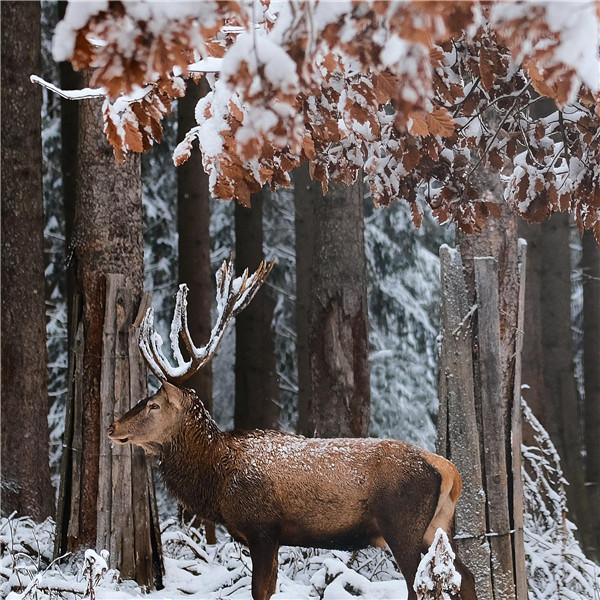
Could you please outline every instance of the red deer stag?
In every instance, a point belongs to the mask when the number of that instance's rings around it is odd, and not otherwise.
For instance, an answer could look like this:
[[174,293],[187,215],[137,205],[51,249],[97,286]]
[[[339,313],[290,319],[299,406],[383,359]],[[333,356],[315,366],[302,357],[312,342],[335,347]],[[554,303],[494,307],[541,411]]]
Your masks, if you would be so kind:
[[[251,301],[273,266],[262,262],[255,274],[234,279],[232,263],[224,263],[217,275],[217,320],[206,346],[196,348],[187,327],[187,286],[180,286],[169,339],[177,363],[175,367],[163,356],[161,338],[154,330],[152,308],[146,314],[140,336],[140,348],[151,369],[163,382],[159,392],[141,401],[111,426],[107,432],[113,442],[135,444],[159,458],[160,470],[168,488],[186,508],[200,517],[225,525],[233,538],[249,546],[252,562],[252,593],[254,600],[268,600],[276,590],[278,547],[282,545],[356,550],[370,545],[389,546],[407,582],[410,598],[416,597],[412,587],[422,551],[429,546],[438,526],[450,534],[455,507],[461,490],[461,477],[453,464],[444,458],[399,441],[375,439],[311,439],[274,431],[222,432],[193,391],[177,387],[211,359],[231,319]],[[473,576],[460,562],[456,562],[462,577],[462,599],[475,599]],[[190,358],[187,362],[178,343],[181,337]]]

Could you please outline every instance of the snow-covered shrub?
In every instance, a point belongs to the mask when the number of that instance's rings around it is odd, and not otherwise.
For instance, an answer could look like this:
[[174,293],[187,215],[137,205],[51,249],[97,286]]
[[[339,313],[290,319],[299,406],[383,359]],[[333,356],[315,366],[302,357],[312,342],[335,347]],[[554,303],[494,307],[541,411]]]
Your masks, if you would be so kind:
[[447,535],[442,529],[437,528],[434,539],[428,551],[421,559],[414,582],[414,589],[419,600],[451,600],[459,593],[461,582],[461,577],[454,565],[455,555]]
[[574,535],[575,526],[567,517],[568,510],[565,488],[568,484],[563,475],[558,453],[548,434],[523,399],[523,417],[534,433],[535,446],[522,446],[525,505],[524,533],[529,593],[531,600],[597,600],[600,596],[600,567],[586,557]]
[[[88,600],[94,597],[98,600],[130,600],[134,598],[182,600],[190,596],[204,600],[216,600],[228,597],[250,600],[252,564],[247,548],[235,542],[221,529],[218,533],[219,542],[213,546],[207,545],[203,532],[192,524],[178,525],[176,519],[167,519],[161,526],[166,571],[163,590],[147,594],[133,581],[119,581],[117,571],[107,569],[107,554],[90,550],[52,561],[54,523],[49,520],[37,525],[27,518],[19,519],[12,517],[0,519],[0,597],[12,600]],[[373,549],[352,553],[348,552],[282,547],[279,554],[278,586],[273,600],[312,598],[349,598],[403,600],[407,597],[406,585],[388,553]]]

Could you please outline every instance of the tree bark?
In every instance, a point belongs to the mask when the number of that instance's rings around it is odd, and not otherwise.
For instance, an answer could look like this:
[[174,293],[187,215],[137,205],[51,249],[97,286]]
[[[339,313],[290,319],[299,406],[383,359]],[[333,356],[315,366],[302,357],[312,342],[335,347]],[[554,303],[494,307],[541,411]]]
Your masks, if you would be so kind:
[[[73,297],[75,290],[75,276],[72,259],[73,245],[73,232],[76,198],[77,151],[78,141],[79,113],[80,104],[78,102],[61,98],[61,167],[63,191],[63,207],[65,223],[66,281],[67,315],[71,319]],[[83,85],[81,73],[75,72],[69,61],[64,61],[59,64],[60,88],[65,89],[80,89]],[[67,1],[58,2],[59,19],[63,19],[66,9]],[[69,323],[68,330],[70,333],[72,329]]]
[[123,273],[140,298],[143,285],[143,254],[140,157],[131,153],[120,166],[116,164],[112,151],[103,133],[100,105],[95,101],[83,101],[80,106],[80,118],[77,175],[77,199],[74,228],[77,275],[76,284],[82,298],[82,315],[85,337],[85,350],[83,368],[84,405],[83,410],[83,429],[86,433],[83,440],[82,479],[79,537],[71,542],[71,547],[94,546],[96,541],[96,506],[98,490],[98,453],[101,433],[100,428],[100,380],[102,349],[102,335],[105,307],[105,277],[110,273]]
[[352,186],[331,183],[328,194],[323,197],[318,184],[310,180],[306,164],[296,174],[295,190],[296,224],[298,371],[299,385],[299,429],[303,434],[324,437],[347,436],[363,436],[368,433],[370,406],[370,383],[368,357],[368,333],[366,261],[364,243],[363,196],[361,180]]
[[[211,312],[213,293],[213,282],[210,249],[210,199],[208,178],[203,169],[200,151],[194,151],[186,163],[177,168],[177,184],[178,204],[177,208],[178,230],[178,263],[179,281],[187,283],[189,290],[188,301],[193,308],[188,315],[188,326],[193,339],[197,345],[203,344],[209,339],[212,327]],[[178,100],[178,141],[181,141],[189,129],[196,125],[194,113],[197,102],[206,94],[208,86],[204,78],[199,85],[190,80],[187,85],[186,95]],[[212,365],[210,362],[187,381],[187,386],[195,390],[208,410],[212,411],[213,402],[212,387]],[[216,544],[215,525],[205,521],[205,528],[208,543]],[[182,518],[187,518],[182,512]]]
[[[66,428],[72,439],[65,438],[65,466],[61,483],[61,512],[57,526],[61,544],[59,551],[106,545],[124,535],[125,523],[133,523],[136,557],[121,545],[120,549],[112,548],[111,565],[120,569],[123,575],[151,588],[160,577],[159,536],[154,529],[155,521],[151,517],[153,502],[153,486],[148,477],[144,457],[134,451],[130,460],[113,469],[105,424],[144,395],[145,381],[138,366],[140,358],[134,342],[133,323],[142,296],[143,278],[143,251],[140,155],[128,155],[123,164],[117,164],[103,132],[100,104],[89,99],[80,104],[76,202],[74,224],[74,249],[76,264],[76,285],[81,304],[79,319],[79,357],[74,356],[73,366],[75,389],[71,392],[69,414],[73,420]],[[137,482],[130,493],[123,496],[125,480]],[[107,303],[107,281],[117,277],[119,283],[113,286]]]
[[555,214],[542,225],[542,257],[543,263],[539,303],[542,325],[544,400],[556,413],[555,429],[550,428],[550,433],[560,452],[565,475],[569,483],[566,490],[572,517],[578,527],[581,540],[585,548],[589,548],[589,509],[587,505],[587,491],[584,486],[584,464],[581,457],[583,434],[580,428],[581,417],[573,363],[574,354],[571,327],[571,288],[570,223],[568,214]]
[[[490,538],[492,577],[495,598],[504,599],[515,598],[514,569],[511,540],[509,533],[511,529],[509,510],[509,497],[507,493],[509,481],[508,453],[510,446],[505,435],[504,418],[510,425],[511,420],[506,413],[506,407],[510,400],[501,396],[503,380],[506,375],[501,366],[500,321],[497,263],[496,258],[486,256],[474,258],[476,288],[478,312],[477,327],[482,418],[482,428],[481,433],[484,445],[485,484],[489,530],[498,534]],[[512,385],[510,397],[512,400]]]
[[[279,405],[273,325],[273,316],[275,301],[270,288],[267,284],[261,288],[250,305],[236,317],[235,401],[234,422],[237,429],[269,428],[274,429],[278,428],[280,410]],[[235,207],[235,259],[236,273],[241,274],[246,267],[251,273],[264,258],[263,247],[263,207],[268,191],[264,189],[252,196],[251,208],[247,208],[238,203]]]
[[1,69],[2,111],[5,121],[1,134],[2,190],[2,255],[1,264],[2,286],[2,360],[1,450],[2,468],[2,512],[8,515],[14,510],[39,520],[53,514],[54,496],[51,484],[48,455],[49,447],[45,315],[43,232],[41,125],[41,90],[29,83],[29,74],[40,71],[40,2],[2,2],[1,7],[2,33],[2,65]]
[[[543,278],[546,262],[550,258],[544,254],[544,237],[548,224],[529,224],[519,219],[519,235],[527,241],[527,281],[525,305],[525,320],[527,331],[523,345],[523,361],[522,382],[528,386],[523,395],[534,414],[543,425],[557,446],[560,446],[558,405],[547,397],[544,376],[544,366],[545,348],[543,342],[543,312],[541,308],[547,293],[554,293],[544,288]],[[531,108],[531,116],[538,118],[547,116],[556,110],[556,105],[551,99],[541,98]],[[523,434],[525,444],[534,445],[533,431],[526,423]]]
[[[523,341],[522,383],[528,386],[523,395],[532,411],[555,441],[557,437],[557,421],[555,406],[545,398],[544,373],[544,350],[542,342],[542,318],[541,301],[543,297],[542,286],[542,273],[544,266],[544,258],[542,254],[542,245],[543,227],[539,224],[528,224],[521,220],[519,224],[519,235],[527,241],[527,261],[525,311],[526,334]],[[523,432],[524,443],[530,445],[534,444],[533,433],[529,427],[525,426]]]
[[[586,465],[586,484],[590,508],[600,506],[600,248],[594,239],[592,232],[587,231],[583,237],[582,270],[583,274],[583,306],[584,348],[583,352],[585,401],[584,410]],[[600,511],[596,510],[591,511],[592,522],[591,526],[590,547],[596,558],[600,558]]]
[[[208,186],[208,176],[204,173],[200,151],[194,151],[187,162],[177,168],[178,204],[177,208],[178,230],[178,259],[179,281],[187,283],[189,290],[188,301],[192,309],[187,317],[192,338],[198,346],[209,339],[212,326],[211,319],[211,309],[214,289],[210,257],[210,237],[209,233],[210,217],[210,198]],[[194,114],[196,104],[206,92],[206,81],[199,85],[188,81],[186,96],[178,100],[178,142],[182,139],[187,131],[196,125]],[[187,382],[187,386],[195,390],[208,410],[212,410],[212,368],[210,362]]]
[[472,304],[468,297],[461,257],[457,250],[442,246],[440,250],[441,284],[442,297],[441,318],[442,338],[439,379],[440,411],[438,421],[438,440],[437,451],[454,462],[462,475],[463,489],[455,514],[456,546],[460,557],[473,573],[479,599],[486,600],[493,598],[489,543],[486,537],[486,501],[481,491],[484,487],[480,446],[479,421],[475,403],[473,344],[474,340]]
[[[521,432],[512,432],[512,424],[520,421],[514,413],[514,403],[519,401],[515,394],[514,386],[521,376],[514,371],[517,346],[519,294],[519,251],[516,218],[504,203],[500,203],[501,215],[489,221],[482,232],[470,235],[459,233],[459,243],[472,305],[477,305],[475,320],[477,334],[473,341],[473,355],[476,409],[478,414],[480,441],[487,505],[487,529],[496,534],[491,543],[491,562],[494,599],[516,598],[515,582],[522,597],[524,593],[521,576],[523,564],[514,565],[509,538],[514,546],[523,539],[509,533],[516,519],[513,501],[513,485],[520,486],[520,481],[514,482],[513,478],[522,474],[513,472],[511,437]],[[497,271],[493,284],[484,285],[483,268],[485,261],[493,262]],[[487,189],[496,196],[500,193],[499,182],[494,178],[488,178]],[[524,557],[523,548],[514,547],[515,555]]]

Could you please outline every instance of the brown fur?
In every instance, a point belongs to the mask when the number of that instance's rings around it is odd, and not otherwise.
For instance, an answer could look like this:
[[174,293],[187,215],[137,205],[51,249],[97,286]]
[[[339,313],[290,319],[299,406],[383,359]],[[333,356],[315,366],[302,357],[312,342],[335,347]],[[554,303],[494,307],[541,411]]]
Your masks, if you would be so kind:
[[[450,534],[454,509],[460,493],[460,477],[455,467],[447,460],[400,441],[372,439],[313,439],[270,431],[222,433],[192,391],[165,384],[155,396],[141,402],[109,428],[109,436],[115,441],[135,443],[158,455],[160,470],[169,489],[192,513],[225,525],[235,539],[249,546],[253,564],[252,595],[255,600],[267,600],[275,592],[277,573],[277,552],[280,545],[349,549],[388,545],[406,579],[410,598],[416,598],[412,586],[422,550],[427,546],[431,528],[443,527]],[[465,571],[462,598],[475,599],[475,591],[470,589],[469,573]]]

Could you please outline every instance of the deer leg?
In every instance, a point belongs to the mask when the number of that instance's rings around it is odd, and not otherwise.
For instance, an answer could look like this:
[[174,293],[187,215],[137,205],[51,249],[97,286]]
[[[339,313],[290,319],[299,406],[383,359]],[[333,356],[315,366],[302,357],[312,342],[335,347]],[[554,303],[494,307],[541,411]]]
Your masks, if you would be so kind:
[[413,589],[415,577],[421,557],[421,554],[417,545],[412,546],[411,544],[400,543],[393,539],[385,538],[387,543],[402,574],[406,582],[408,593],[408,600],[417,600],[416,592]]
[[[460,598],[463,600],[477,600],[477,596],[475,586],[475,580],[473,575],[469,568],[462,562],[458,556],[455,557],[455,566],[461,576],[461,581]],[[454,550],[456,554],[456,549],[454,546]]]
[[278,543],[273,539],[265,537],[253,540],[249,544],[250,552],[252,563],[252,594],[253,600],[269,600],[276,590],[278,558]]

